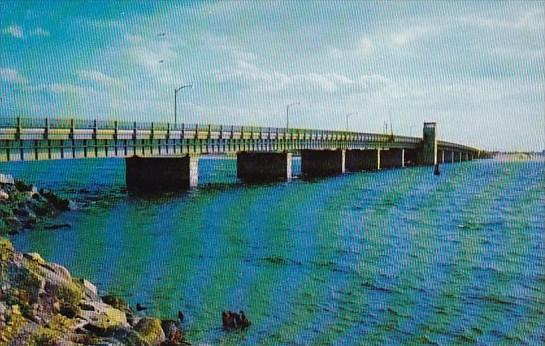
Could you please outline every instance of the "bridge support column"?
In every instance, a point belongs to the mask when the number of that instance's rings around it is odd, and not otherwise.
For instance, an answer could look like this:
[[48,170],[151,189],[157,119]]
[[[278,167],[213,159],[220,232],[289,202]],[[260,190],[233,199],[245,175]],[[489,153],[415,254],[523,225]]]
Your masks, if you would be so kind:
[[381,168],[391,168],[404,167],[404,149],[391,149],[387,150],[380,150],[380,160]]
[[146,192],[151,193],[155,192],[178,191],[197,186],[198,180],[198,157],[188,155],[184,157],[163,157],[153,158],[131,157],[125,159],[126,165],[126,181],[128,190],[134,192]]
[[436,127],[436,123],[432,122],[424,122],[423,137],[421,151],[419,157],[419,164],[424,165],[435,165],[437,162],[437,146]]
[[237,177],[243,181],[252,183],[259,182],[282,181],[290,180],[292,175],[292,154],[285,152],[237,152]]
[[444,162],[445,164],[445,150],[441,150],[440,152],[439,150],[440,155],[438,159],[439,163],[443,164]]
[[355,172],[359,171],[372,170],[376,170],[380,169],[380,150],[367,150],[354,149],[350,150],[346,150],[345,157],[345,167],[347,171]]
[[304,176],[311,177],[321,177],[341,174],[345,172],[345,150],[341,149],[335,150],[311,150],[307,149],[301,151],[301,172]]
[[458,152],[458,162],[462,162],[462,156],[463,156],[462,152]]

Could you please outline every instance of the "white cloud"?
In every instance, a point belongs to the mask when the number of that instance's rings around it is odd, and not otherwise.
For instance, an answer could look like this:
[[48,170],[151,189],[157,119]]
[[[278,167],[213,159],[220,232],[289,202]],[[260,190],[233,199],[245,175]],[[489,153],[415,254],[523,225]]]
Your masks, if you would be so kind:
[[11,35],[13,37],[19,39],[25,39],[26,37],[37,36],[46,37],[50,35],[50,32],[40,27],[35,28],[25,33],[25,32],[21,26],[17,25],[11,25],[9,26],[4,28],[2,31],[3,34]]
[[373,42],[368,38],[362,38],[358,43],[356,47],[356,52],[364,56],[368,56],[374,53],[375,49]]
[[27,82],[27,80],[25,77],[21,76],[17,70],[9,68],[0,68],[0,79],[3,81],[10,83],[23,84]]
[[405,46],[410,44],[422,38],[429,36],[429,35],[438,33],[441,29],[439,27],[425,26],[415,26],[413,27],[407,28],[401,31],[396,32],[390,35],[390,39],[393,44],[399,47]]
[[76,73],[79,77],[85,80],[94,82],[101,85],[110,86],[118,86],[122,84],[121,80],[112,77],[106,74],[99,71],[93,70],[78,70]]
[[6,34],[13,36],[15,38],[22,39],[24,38],[24,34],[22,28],[18,25],[10,25],[2,30],[3,33]]
[[537,30],[535,31],[543,30],[543,21],[545,16],[545,12],[541,9],[535,9],[515,14],[512,18],[496,18],[488,16],[471,15],[460,17],[459,20],[462,23],[485,28],[497,30],[497,29],[520,30]]
[[328,93],[359,93],[377,90],[388,82],[387,78],[379,75],[364,75],[354,79],[348,77],[337,73],[329,73],[323,74],[311,72],[300,74],[289,74],[273,71],[267,71],[258,67],[255,64],[244,61],[237,61],[236,67],[223,69],[225,70],[216,71],[215,76],[219,82],[236,82],[243,81],[257,84],[256,88],[269,91],[278,91],[290,88],[300,89],[302,91],[309,88]]

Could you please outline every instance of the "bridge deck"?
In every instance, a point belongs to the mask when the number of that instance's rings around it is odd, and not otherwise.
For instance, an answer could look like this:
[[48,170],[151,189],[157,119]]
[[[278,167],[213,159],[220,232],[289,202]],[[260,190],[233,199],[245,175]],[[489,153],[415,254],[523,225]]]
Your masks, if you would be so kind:
[[[87,121],[66,119],[4,118],[0,120],[0,161],[64,159],[73,158],[129,157],[134,155],[150,157],[190,154],[234,154],[241,151],[285,151],[296,152],[303,149],[387,149],[394,148],[415,149],[419,147],[422,138],[357,132],[318,130],[309,129],[213,125],[123,122],[113,121]],[[477,149],[457,144],[439,141],[437,147],[447,150],[477,153]]]

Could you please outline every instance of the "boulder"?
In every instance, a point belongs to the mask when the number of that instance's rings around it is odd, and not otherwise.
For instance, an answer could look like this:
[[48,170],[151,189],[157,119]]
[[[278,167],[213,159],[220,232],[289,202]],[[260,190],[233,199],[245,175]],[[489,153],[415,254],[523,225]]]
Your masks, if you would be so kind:
[[27,184],[22,181],[18,180],[16,180],[14,184],[18,191],[23,192],[29,192],[33,190],[33,186]]
[[1,189],[0,190],[0,199],[1,201],[5,201],[9,200],[10,197],[8,193]]
[[87,280],[83,279],[81,279],[81,284],[82,284],[85,296],[92,300],[97,300],[99,299],[97,287],[93,284]]
[[31,261],[33,261],[41,265],[45,265],[46,263],[46,261],[42,258],[40,254],[34,252],[32,253],[25,253],[24,252],[23,257]]
[[132,314],[132,311],[128,303],[122,299],[118,297],[111,295],[106,295],[102,297],[101,298],[104,303],[109,305],[124,312]]
[[147,317],[140,320],[134,328],[142,337],[150,345],[155,346],[160,344],[165,341],[165,334],[162,328],[160,319]]

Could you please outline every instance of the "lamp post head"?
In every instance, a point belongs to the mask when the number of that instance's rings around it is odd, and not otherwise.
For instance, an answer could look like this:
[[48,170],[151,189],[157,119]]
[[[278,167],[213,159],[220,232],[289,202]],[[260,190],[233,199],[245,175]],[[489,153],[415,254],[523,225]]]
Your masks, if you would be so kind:
[[183,85],[177,88],[175,88],[175,92],[177,92],[184,88],[192,88],[192,84],[186,84],[188,85]]

